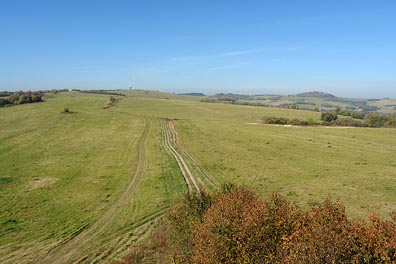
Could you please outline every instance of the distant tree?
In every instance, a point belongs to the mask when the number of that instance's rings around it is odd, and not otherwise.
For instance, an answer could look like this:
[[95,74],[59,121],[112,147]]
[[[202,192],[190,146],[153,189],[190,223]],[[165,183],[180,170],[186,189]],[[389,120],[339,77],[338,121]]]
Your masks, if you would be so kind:
[[286,118],[278,117],[264,117],[263,120],[264,123],[269,124],[273,124],[284,125],[288,124],[290,120]]
[[338,117],[337,113],[333,112],[326,112],[321,114],[321,120],[328,122],[332,122],[338,119]]
[[358,119],[363,119],[365,118],[365,114],[363,112],[359,112],[353,111],[355,112],[351,112],[351,117]]
[[18,104],[24,104],[26,102],[26,98],[25,95],[20,95],[17,102],[19,102],[16,104],[20,105]]
[[380,127],[385,125],[386,121],[386,120],[383,116],[376,114],[369,114],[367,115],[366,116],[366,120],[369,126],[372,127]]
[[17,105],[29,103],[40,102],[42,102],[42,92],[38,91],[39,92],[33,92],[29,91],[25,92],[20,91],[10,94],[8,98],[0,98],[2,99],[0,105],[0,106],[8,104],[12,104]]
[[0,99],[0,107],[4,106],[8,104],[10,104],[10,103],[7,99],[1,98]]

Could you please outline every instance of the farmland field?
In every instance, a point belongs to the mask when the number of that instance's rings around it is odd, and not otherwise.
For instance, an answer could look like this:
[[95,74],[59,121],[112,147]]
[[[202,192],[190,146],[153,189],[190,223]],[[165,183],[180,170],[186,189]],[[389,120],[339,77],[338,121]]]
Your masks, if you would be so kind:
[[[229,182],[246,185],[264,197],[276,190],[302,206],[329,197],[342,200],[351,218],[360,218],[374,212],[385,216],[396,209],[396,130],[383,128],[343,128],[272,126],[262,124],[261,117],[266,116],[320,120],[319,112],[199,102],[197,97],[142,91],[121,91],[127,95],[116,106],[105,110],[101,108],[108,101],[109,95],[84,94],[75,92],[50,94],[47,102],[0,108],[0,263],[8,263],[98,261],[113,259],[124,254],[128,246],[141,239],[172,204],[182,198],[187,189],[176,162],[163,143],[160,119],[171,119],[181,146],[216,183]],[[72,110],[70,114],[60,113],[66,107]],[[193,174],[197,172],[190,163]]]

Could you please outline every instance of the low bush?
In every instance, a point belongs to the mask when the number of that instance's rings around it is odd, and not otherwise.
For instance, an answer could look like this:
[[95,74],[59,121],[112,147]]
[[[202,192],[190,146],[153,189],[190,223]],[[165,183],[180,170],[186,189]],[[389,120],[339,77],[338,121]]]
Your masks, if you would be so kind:
[[344,206],[339,202],[333,202],[328,199],[321,203],[315,203],[310,208],[302,209],[291,203],[275,192],[268,200],[264,200],[245,188],[226,185],[219,191],[191,197],[187,196],[183,203],[179,204],[173,208],[166,218],[164,224],[158,227],[146,244],[134,247],[130,255],[116,263],[189,263],[200,264],[223,263],[277,263],[281,264],[302,263],[396,263],[396,214],[392,214],[391,220],[384,220],[378,216],[371,216],[368,221],[360,220],[351,221],[347,218]]
[[1,106],[12,105],[17,105],[30,103],[41,102],[43,101],[42,98],[43,97],[42,92],[34,92],[29,91],[25,92],[16,92],[11,94],[6,98],[0,98],[0,108]]
[[333,112],[325,112],[321,114],[321,120],[326,121],[324,122],[329,122],[329,123],[333,122],[338,119],[338,117],[337,113]]
[[[173,239],[169,240],[170,248],[171,263],[194,263],[199,264],[222,263],[370,263],[392,263],[396,261],[396,217],[386,221],[377,216],[370,217],[369,221],[352,221],[347,218],[344,206],[339,202],[332,202],[328,200],[314,205],[308,209],[301,209],[289,202],[279,194],[275,193],[266,201],[258,197],[247,189],[239,187],[234,187],[207,197],[211,201],[202,203],[197,202],[184,204],[184,208],[173,209],[170,225],[177,232],[173,234]],[[184,239],[175,240],[177,236]]]
[[274,117],[265,117],[262,119],[264,123],[269,124],[274,124],[285,125],[289,123],[290,121],[290,120],[286,118]]
[[341,119],[337,119],[334,124],[337,126],[345,126],[362,127],[368,127],[368,124],[366,122],[362,121],[358,121],[352,118],[345,118]]
[[110,96],[109,100],[108,101],[102,108],[105,109],[112,108],[110,107],[116,106],[116,105],[121,98],[120,97],[116,97]]
[[98,94],[110,95],[117,96],[121,96],[125,97],[127,95],[120,93],[110,90],[83,90],[75,89],[72,91],[76,91],[81,93]]
[[262,119],[265,124],[269,124],[286,125],[304,126],[313,125],[318,125],[321,123],[315,122],[312,118],[306,119],[308,120],[292,119],[276,117],[265,117]]

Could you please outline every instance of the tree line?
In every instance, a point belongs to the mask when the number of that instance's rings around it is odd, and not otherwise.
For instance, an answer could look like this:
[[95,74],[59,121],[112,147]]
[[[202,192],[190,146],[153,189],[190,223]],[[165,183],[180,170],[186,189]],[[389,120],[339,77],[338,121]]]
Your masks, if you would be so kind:
[[[279,117],[270,117],[266,116],[262,118],[263,123],[267,124],[288,125],[295,125],[304,126],[311,125],[334,126],[342,126],[365,127],[388,127],[392,128],[396,127],[396,114],[389,114],[367,113],[345,110],[338,108],[336,110],[321,113],[321,120],[319,121],[314,120],[311,118],[305,120],[295,119],[291,119]],[[344,118],[340,118],[341,115]]]
[[42,102],[43,100],[43,94],[41,91],[35,92],[30,91],[24,92],[20,91],[18,92],[12,92],[14,93],[8,92],[1,92],[0,95],[0,107],[12,105],[17,105],[31,103]]
[[[340,108],[336,108],[334,111],[326,112],[321,114],[321,119],[329,124],[341,126],[377,127],[396,127],[396,114],[389,114],[369,113],[363,112],[344,110]],[[343,116],[349,118],[338,118],[338,116]]]
[[71,91],[74,91],[82,93],[99,94],[110,95],[117,96],[121,96],[125,97],[127,95],[120,93],[116,92],[112,90],[86,90],[74,89]]

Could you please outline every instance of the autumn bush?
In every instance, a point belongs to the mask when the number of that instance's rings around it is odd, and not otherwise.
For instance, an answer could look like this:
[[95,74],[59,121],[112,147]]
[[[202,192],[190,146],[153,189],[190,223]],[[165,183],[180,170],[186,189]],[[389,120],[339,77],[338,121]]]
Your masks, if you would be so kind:
[[[194,228],[198,225],[203,222],[203,217],[211,206],[215,196],[219,194],[202,192],[199,196],[186,195],[186,196],[182,204],[175,205],[166,218],[166,222],[169,227],[169,231],[168,236],[170,252],[171,263],[190,263],[193,250],[194,247],[192,233]],[[230,188],[227,187],[223,189]]]
[[35,92],[28,91],[26,92],[19,91],[19,92],[10,93],[6,92],[2,93],[4,95],[8,95],[8,97],[6,98],[0,98],[0,107],[4,106],[15,105],[25,104],[29,103],[42,102],[43,93],[41,91]]
[[293,230],[290,235],[283,238],[282,245],[282,263],[351,263],[353,252],[352,226],[348,221],[346,216],[344,207],[339,203],[335,203],[327,200],[322,203],[314,205],[308,210],[301,210],[294,223]]
[[368,222],[361,221],[353,224],[351,235],[354,241],[353,248],[354,249],[353,256],[353,263],[396,263],[396,216],[393,212],[391,221],[385,221],[379,216],[370,216]]
[[272,263],[276,261],[278,257],[281,243],[283,237],[291,234],[293,223],[293,209],[288,202],[275,193],[267,203],[257,197],[251,192],[243,188],[238,188],[216,200],[204,216],[203,221],[194,228],[192,232],[192,239],[194,248],[191,263]]
[[[203,193],[199,196],[186,196],[184,202],[175,206],[166,217],[163,225],[158,230],[161,243],[157,243],[156,247],[161,249],[161,262],[158,257],[156,263],[191,263],[200,264],[223,263],[231,264],[250,263],[396,263],[396,214],[393,214],[390,220],[385,220],[378,216],[371,216],[368,221],[360,220],[351,221],[347,217],[344,207],[341,202],[333,202],[329,200],[314,204],[308,208],[301,208],[291,203],[277,193],[272,194],[266,201],[245,188],[226,185],[219,191],[208,193]],[[134,261],[121,263],[138,263],[137,259],[143,259],[146,253],[144,247],[135,252]]]

